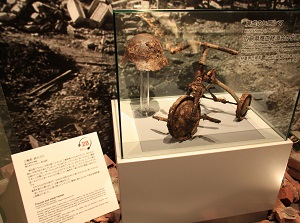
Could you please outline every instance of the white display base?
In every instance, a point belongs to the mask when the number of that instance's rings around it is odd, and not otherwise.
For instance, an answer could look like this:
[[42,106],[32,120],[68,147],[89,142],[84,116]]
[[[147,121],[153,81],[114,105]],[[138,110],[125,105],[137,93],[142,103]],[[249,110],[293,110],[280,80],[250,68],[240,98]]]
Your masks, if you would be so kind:
[[[194,145],[192,140],[188,141],[192,146],[185,148],[177,148],[176,145],[182,145],[178,142],[173,142],[174,148],[170,149],[164,149],[157,147],[158,140],[153,140],[153,150],[143,151],[140,141],[141,133],[137,131],[137,121],[143,121],[145,131],[149,128],[146,119],[136,120],[133,115],[128,114],[129,110],[123,112],[123,108],[129,107],[121,101],[121,107],[123,158],[121,154],[121,145],[117,102],[112,100],[112,106],[114,121],[114,129],[119,176],[122,216],[122,223],[163,223],[167,222],[182,223],[192,223],[241,215],[269,210],[273,208],[282,180],[292,146],[292,142],[284,140],[256,115],[250,111],[247,120],[254,128],[242,131],[236,127],[230,128],[235,130],[236,141],[221,143],[217,145]],[[239,133],[247,133],[248,130],[255,130],[262,134],[263,138],[239,141]],[[164,122],[158,122],[152,119],[151,128],[158,128],[158,123],[163,123],[164,128],[168,128]],[[214,129],[226,133],[220,126],[217,128],[205,128],[205,130]],[[235,123],[231,117],[231,125],[238,125],[243,122]],[[168,144],[165,135],[161,143]],[[133,148],[128,148],[129,144],[123,145],[131,141]],[[219,118],[224,121],[219,111]],[[130,125],[124,127],[124,122]],[[151,142],[148,138],[145,142]],[[158,137],[154,133],[152,136]],[[222,133],[216,135],[222,136]]]

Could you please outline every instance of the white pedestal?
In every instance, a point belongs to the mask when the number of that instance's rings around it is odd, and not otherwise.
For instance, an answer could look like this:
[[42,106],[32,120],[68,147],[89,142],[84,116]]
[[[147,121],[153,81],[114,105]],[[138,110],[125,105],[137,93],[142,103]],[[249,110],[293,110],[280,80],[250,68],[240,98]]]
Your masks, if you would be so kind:
[[[162,149],[157,146],[159,140],[153,138],[153,149],[143,149],[143,143],[135,141],[142,138],[138,128],[139,121],[144,122],[145,133],[149,127],[148,120],[136,119],[125,110],[129,102],[121,102],[121,106],[122,140],[122,158],[121,153],[120,133],[118,123],[117,102],[112,102],[114,118],[116,148],[121,198],[122,222],[127,223],[164,223],[168,222],[177,223],[192,223],[264,211],[272,209],[276,199],[284,173],[292,145],[292,141],[285,141],[279,136],[258,117],[254,113],[245,121],[245,125],[249,124],[262,135],[258,139],[244,140],[239,140],[239,132],[243,135],[252,129],[242,131],[236,127],[230,136],[236,136],[236,141],[221,143],[212,142],[212,145],[194,145],[194,139],[186,143],[187,147],[183,148],[179,142],[173,142],[173,148]],[[222,127],[226,128],[226,124],[217,128],[208,127],[204,130],[221,130],[217,135],[211,133],[205,136],[209,140],[213,136],[227,134]],[[160,127],[154,118],[151,129]],[[161,142],[165,144],[171,144],[164,135]],[[151,139],[145,139],[148,147]],[[223,120],[224,116],[219,111],[219,116]],[[164,122],[163,127],[167,128]],[[231,125],[238,125],[236,122]],[[179,145],[178,149],[174,144]],[[130,143],[133,147],[129,148]]]

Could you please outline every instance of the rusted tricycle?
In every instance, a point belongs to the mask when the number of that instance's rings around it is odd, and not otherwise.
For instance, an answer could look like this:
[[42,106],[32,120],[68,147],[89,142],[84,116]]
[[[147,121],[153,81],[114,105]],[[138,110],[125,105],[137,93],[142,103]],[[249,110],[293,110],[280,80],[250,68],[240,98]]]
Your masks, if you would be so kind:
[[[153,116],[154,119],[167,122],[167,127],[171,136],[181,141],[189,140],[196,132],[201,119],[217,123],[221,122],[220,120],[210,117],[205,114],[201,114],[200,103],[200,98],[210,99],[214,101],[226,104],[227,103],[237,105],[236,112],[236,120],[240,121],[244,119],[250,107],[252,98],[251,94],[245,93],[240,98],[226,85],[217,78],[217,71],[214,69],[207,71],[206,60],[207,55],[210,48],[222,51],[234,55],[238,54],[238,52],[232,49],[221,47],[217,45],[205,42],[193,42],[200,45],[203,49],[202,54],[198,63],[198,68],[195,74],[194,81],[189,84],[186,94],[178,98],[170,108],[169,111],[168,118],[165,118],[157,116]],[[212,93],[211,88],[213,85],[217,85],[225,90],[232,96],[235,102],[230,102],[223,98],[218,98]],[[175,47],[170,50],[171,53],[177,53],[191,46],[189,44]],[[209,93],[211,97],[204,96],[205,91]]]

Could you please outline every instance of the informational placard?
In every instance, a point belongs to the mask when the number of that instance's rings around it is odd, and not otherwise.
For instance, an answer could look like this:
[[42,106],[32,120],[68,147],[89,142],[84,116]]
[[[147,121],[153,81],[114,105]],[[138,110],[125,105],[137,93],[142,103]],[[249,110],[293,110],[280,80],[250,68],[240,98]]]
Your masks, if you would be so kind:
[[270,14],[270,19],[256,20],[258,19],[243,19],[241,22],[244,27],[243,32],[243,36],[241,52],[240,63],[242,65],[247,65],[252,64],[256,65],[261,64],[266,64],[271,65],[275,63],[285,64],[290,63],[299,63],[300,35],[296,32],[297,28],[297,22],[295,21],[293,29],[287,30],[287,26],[290,25],[291,21],[282,19],[287,15],[282,14],[280,19],[271,19],[271,12]]
[[30,150],[12,155],[13,162],[28,222],[51,223],[82,223],[94,218],[115,210],[119,208],[118,202],[113,187],[107,168],[97,133],[91,133],[86,135]]

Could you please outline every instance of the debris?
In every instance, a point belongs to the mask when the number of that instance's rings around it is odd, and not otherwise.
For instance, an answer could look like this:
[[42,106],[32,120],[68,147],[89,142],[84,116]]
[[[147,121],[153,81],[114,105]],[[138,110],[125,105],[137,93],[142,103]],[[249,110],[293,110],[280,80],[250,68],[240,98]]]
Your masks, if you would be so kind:
[[14,172],[14,167],[12,163],[10,163],[6,165],[2,167],[1,166],[0,172],[1,170],[0,183],[0,195],[4,193],[9,183],[9,181],[11,177]]
[[32,147],[33,148],[37,148],[45,145],[45,143],[41,142],[40,142],[31,135],[27,136],[29,137],[29,141]]
[[87,40],[82,43],[83,45],[86,49],[95,50],[97,46],[92,40]]
[[34,2],[32,5],[32,6],[36,12],[41,13],[45,12],[50,9],[51,11],[55,11],[57,9],[53,7],[44,3],[37,1],[38,2]]
[[142,1],[141,4],[141,9],[149,9],[150,7],[150,2],[148,1]]
[[276,218],[279,222],[280,223],[291,222],[295,222],[292,220],[296,220],[297,216],[297,212],[294,208],[290,207],[285,207],[285,206],[278,198],[275,205],[273,212],[274,211]]
[[74,123],[74,126],[81,136],[82,135],[84,134],[83,131],[83,130],[78,124]]
[[10,179],[12,175],[14,172],[14,167],[12,163],[11,163],[7,165],[6,165],[2,167],[1,166],[0,172],[1,170],[1,176],[4,178]]
[[8,22],[14,20],[17,16],[16,14],[8,12],[0,12],[0,22]]
[[108,222],[109,221],[109,217],[108,217],[104,215],[105,216],[96,217],[98,218],[93,219],[95,223],[96,222]]
[[99,5],[99,4],[104,3],[106,2],[103,0],[94,0],[91,4],[88,9],[87,16],[89,17],[94,13],[96,9]]
[[284,179],[280,189],[279,191],[278,198],[285,206],[289,206],[290,205],[294,202],[298,201],[299,199],[299,195],[297,190],[288,180]]
[[[115,192],[118,202],[120,202],[120,196],[119,187],[118,176],[117,174],[114,176],[110,173],[112,173],[110,170],[114,169],[116,173],[117,173],[117,165],[105,154],[104,153],[104,158],[108,169]],[[92,222],[106,223],[111,222],[115,223],[119,223],[121,219],[121,211],[122,210],[118,209],[114,211],[99,217],[93,219]]]
[[6,179],[1,179],[0,182],[0,195],[2,195],[5,191],[8,185],[9,181],[9,180],[5,178]]
[[107,168],[116,167],[116,164],[105,154],[104,153],[104,157],[106,164]]
[[70,74],[71,74],[71,72],[73,71],[69,70],[65,72],[57,77],[56,77],[50,81],[46,83],[34,90],[27,95],[32,95],[41,90],[44,89],[50,85],[56,82],[62,78]]
[[289,174],[294,178],[300,181],[300,171],[297,170],[289,167],[287,167],[287,173]]
[[111,10],[111,6],[107,5],[106,3],[100,2],[99,2],[97,6],[95,8],[93,12],[91,12],[91,13],[90,19],[97,22],[97,27],[101,27],[104,23],[106,19],[110,15],[111,17],[112,13]]
[[119,209],[113,212],[111,212],[110,218],[109,220],[110,222],[119,223],[121,219],[121,210]]
[[[86,65],[101,66],[99,67],[106,66],[111,66],[111,64],[107,63],[99,63],[95,62],[81,61],[77,60],[79,61],[76,61],[77,63]],[[100,73],[98,72],[93,72],[96,73]]]
[[6,0],[6,3],[9,5],[13,5],[17,3],[17,0]]
[[115,193],[118,201],[120,202],[120,195],[119,186],[119,182],[118,177],[115,177],[111,176],[112,183],[114,188]]
[[300,153],[294,152],[293,153],[292,152],[288,162],[288,166],[293,168],[299,171],[300,171]]
[[288,168],[289,166],[288,172],[289,174],[299,180],[300,180],[300,154],[299,152],[295,152],[293,150],[288,161]]
[[210,1],[209,3],[211,7],[215,8],[216,9],[222,9],[222,5],[221,7],[216,1]]
[[116,6],[120,4],[128,2],[130,0],[118,0],[120,1],[112,2],[111,4],[112,6]]
[[84,22],[85,22],[86,17],[81,4],[78,0],[68,0],[67,7],[71,18],[75,25],[78,25]]
[[10,11],[15,14],[17,15],[15,16],[19,16],[24,9],[26,8],[26,4],[21,2],[17,2],[11,9]]

